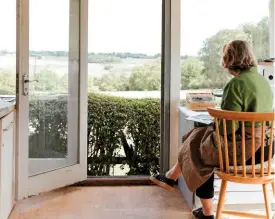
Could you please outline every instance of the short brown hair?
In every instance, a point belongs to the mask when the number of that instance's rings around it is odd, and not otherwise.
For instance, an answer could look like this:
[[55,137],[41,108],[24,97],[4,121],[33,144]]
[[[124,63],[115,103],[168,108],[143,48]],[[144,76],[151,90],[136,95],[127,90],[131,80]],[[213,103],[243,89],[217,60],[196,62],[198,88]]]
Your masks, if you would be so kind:
[[223,50],[222,65],[223,67],[228,69],[231,70],[246,70],[252,67],[253,67],[257,66],[257,62],[253,53],[251,47],[248,42],[241,40],[235,40],[224,46]]

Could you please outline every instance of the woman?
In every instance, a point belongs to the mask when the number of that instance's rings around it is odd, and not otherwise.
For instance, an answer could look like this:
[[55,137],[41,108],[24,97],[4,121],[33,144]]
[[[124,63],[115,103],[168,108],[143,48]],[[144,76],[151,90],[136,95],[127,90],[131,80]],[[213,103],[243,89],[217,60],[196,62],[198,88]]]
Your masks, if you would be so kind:
[[[215,167],[219,166],[217,143],[216,142],[216,133],[213,124],[211,126],[196,128],[192,130],[183,137],[182,145],[178,155],[178,161],[175,166],[164,175],[158,175],[151,177],[151,180],[158,185],[171,191],[179,176],[183,174],[185,180],[190,191],[196,192],[196,194],[200,199],[203,207],[192,212],[195,218],[204,219],[213,219],[214,175]],[[249,44],[245,41],[235,40],[225,46],[223,50],[222,66],[228,70],[234,77],[225,87],[222,100],[221,107],[224,110],[244,112],[272,112],[273,101],[273,97],[271,89],[266,79],[257,72],[257,64]],[[239,134],[239,124],[236,122],[237,150],[237,159],[241,161],[241,134]],[[249,150],[251,139],[249,139],[251,132],[247,132],[248,139],[246,142],[247,152],[246,156],[248,165],[251,164],[251,149]],[[260,149],[260,137],[257,130],[261,128],[256,126],[256,149]],[[261,150],[257,150],[256,153],[256,163],[260,163],[261,154]],[[231,136],[230,130],[232,130],[231,123],[227,123],[227,127],[229,142]],[[229,151],[232,151],[232,148],[229,143]],[[221,134],[223,129],[221,124],[220,126]],[[267,152],[264,160],[268,159]],[[232,164],[232,156],[230,159]]]

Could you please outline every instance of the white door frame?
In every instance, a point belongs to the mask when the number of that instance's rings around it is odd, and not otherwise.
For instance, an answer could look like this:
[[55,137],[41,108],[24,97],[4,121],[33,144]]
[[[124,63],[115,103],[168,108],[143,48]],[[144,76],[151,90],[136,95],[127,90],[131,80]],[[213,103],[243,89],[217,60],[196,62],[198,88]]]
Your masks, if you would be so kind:
[[[75,41],[79,44],[79,60],[77,60],[79,67],[79,122],[78,129],[79,137],[79,141],[75,143],[79,145],[78,158],[78,164],[73,165],[63,168],[54,170],[37,175],[29,177],[29,154],[28,135],[29,111],[28,96],[23,96],[23,74],[27,73],[29,68],[29,0],[17,0],[17,49],[16,68],[17,88],[16,97],[17,101],[16,110],[17,110],[16,117],[16,128],[17,132],[16,137],[16,199],[18,200],[47,191],[75,183],[87,179],[87,94],[88,86],[87,81],[88,59],[87,61],[88,47],[88,0],[78,0],[80,16],[79,17],[79,39]],[[70,0],[74,5],[77,0]]]
[[162,0],[162,74],[162,90],[161,97],[162,101],[161,124],[161,133],[160,172],[164,173],[174,166],[177,161],[179,126],[179,116],[180,94],[180,79],[181,75],[180,62],[180,42],[181,24],[180,20],[181,16],[180,10],[181,0]]

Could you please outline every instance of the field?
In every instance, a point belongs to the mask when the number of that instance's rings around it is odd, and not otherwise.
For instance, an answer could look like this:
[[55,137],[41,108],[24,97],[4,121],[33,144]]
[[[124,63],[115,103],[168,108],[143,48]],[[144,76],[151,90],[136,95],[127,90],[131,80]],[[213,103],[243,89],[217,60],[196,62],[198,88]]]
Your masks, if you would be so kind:
[[[95,77],[99,77],[107,73],[122,74],[131,74],[133,68],[135,67],[144,65],[147,62],[153,60],[145,59],[138,59],[129,58],[125,59],[122,59],[122,61],[118,63],[88,63],[88,75]],[[68,74],[68,70],[69,66],[68,58],[64,57],[42,57],[41,59],[30,57],[29,62],[29,71],[30,75],[34,75],[39,72],[45,69],[49,70],[61,75]],[[4,56],[0,56],[0,68],[8,70],[14,72],[16,71],[16,55],[6,55]]]

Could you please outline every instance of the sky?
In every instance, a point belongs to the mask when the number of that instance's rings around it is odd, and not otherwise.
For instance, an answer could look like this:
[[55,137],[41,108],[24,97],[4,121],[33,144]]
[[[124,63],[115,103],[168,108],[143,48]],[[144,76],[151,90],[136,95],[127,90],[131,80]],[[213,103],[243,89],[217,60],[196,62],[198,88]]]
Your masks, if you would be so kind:
[[[161,49],[161,0],[89,0],[89,52],[127,52],[153,54],[160,53]],[[235,28],[242,23],[251,22],[256,23],[262,18],[268,15],[268,0],[181,0],[181,54],[196,55],[198,51],[201,47],[205,39],[213,35],[219,30],[227,28]],[[68,50],[69,34],[69,0],[30,0],[30,50]],[[1,30],[0,39],[0,49],[15,50],[16,34],[16,0],[0,0],[0,26]]]

